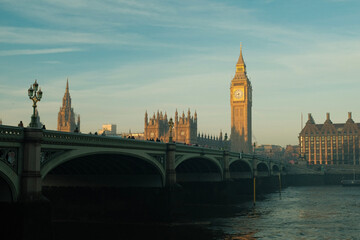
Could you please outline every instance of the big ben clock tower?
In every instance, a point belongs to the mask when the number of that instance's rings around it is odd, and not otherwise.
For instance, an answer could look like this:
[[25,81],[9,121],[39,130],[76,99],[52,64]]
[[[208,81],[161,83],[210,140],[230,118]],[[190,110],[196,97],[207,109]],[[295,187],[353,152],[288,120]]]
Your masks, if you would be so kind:
[[246,66],[243,59],[241,45],[240,47],[240,55],[238,61],[236,65],[236,70],[234,78],[231,82],[230,91],[231,119],[231,151],[248,153],[252,153],[252,143],[251,145],[252,137],[252,88],[251,83],[247,76],[246,71]]

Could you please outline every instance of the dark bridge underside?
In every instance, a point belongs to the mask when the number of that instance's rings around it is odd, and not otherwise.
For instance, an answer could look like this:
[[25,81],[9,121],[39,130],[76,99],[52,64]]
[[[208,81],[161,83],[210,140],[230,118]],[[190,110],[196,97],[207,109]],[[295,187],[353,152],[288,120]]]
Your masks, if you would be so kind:
[[177,182],[215,182],[222,181],[222,176],[220,168],[213,162],[207,159],[203,158],[192,158],[183,162],[177,166],[176,171],[176,176]]
[[11,189],[10,188],[7,182],[0,176],[0,202],[11,202],[13,200],[12,195]]
[[66,162],[51,170],[43,180],[43,186],[72,186],[91,187],[95,186],[104,187],[159,187],[163,186],[161,172],[154,166],[142,159],[130,156],[114,154],[96,154],[98,155],[83,156]]
[[280,170],[278,166],[276,165],[275,164],[272,168],[272,170],[274,173],[278,173]]
[[264,177],[269,175],[269,170],[268,166],[264,163],[259,163],[257,166],[257,172],[258,176],[262,177],[260,176],[263,176]]
[[235,161],[229,166],[230,176],[230,177],[235,179],[240,178],[251,178],[252,174],[252,172],[249,165],[246,162],[242,161]]

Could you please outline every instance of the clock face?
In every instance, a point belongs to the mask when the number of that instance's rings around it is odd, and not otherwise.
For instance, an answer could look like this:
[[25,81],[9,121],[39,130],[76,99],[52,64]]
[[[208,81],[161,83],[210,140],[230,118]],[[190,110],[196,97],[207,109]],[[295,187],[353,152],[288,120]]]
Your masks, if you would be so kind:
[[235,99],[239,99],[243,98],[244,94],[242,90],[240,89],[238,89],[234,91],[234,97]]

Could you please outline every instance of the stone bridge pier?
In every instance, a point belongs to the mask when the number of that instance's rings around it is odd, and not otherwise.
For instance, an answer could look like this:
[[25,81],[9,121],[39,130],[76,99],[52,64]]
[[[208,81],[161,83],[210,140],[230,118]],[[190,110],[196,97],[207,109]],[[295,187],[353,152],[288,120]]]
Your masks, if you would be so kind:
[[175,163],[175,159],[176,145],[173,143],[168,143],[166,149],[166,176],[165,181],[166,181],[165,185],[169,187],[171,187],[175,185],[176,183],[176,178]]
[[18,179],[14,184],[18,183],[18,186],[13,187],[15,192],[17,188],[17,192],[13,193],[13,203],[0,203],[2,215],[8,217],[4,219],[2,216],[0,223],[3,229],[1,235],[6,236],[6,235],[13,236],[13,239],[52,239],[51,220],[51,208],[50,203],[42,194],[42,180],[40,172],[41,140],[44,132],[40,129],[32,128],[24,128],[23,135],[22,152],[18,152],[17,156],[22,156],[17,163]]
[[42,180],[40,172],[41,141],[43,133],[41,129],[31,128],[24,128],[24,149],[22,165],[21,182],[19,198],[20,201],[37,201],[44,200],[41,192],[42,188]]

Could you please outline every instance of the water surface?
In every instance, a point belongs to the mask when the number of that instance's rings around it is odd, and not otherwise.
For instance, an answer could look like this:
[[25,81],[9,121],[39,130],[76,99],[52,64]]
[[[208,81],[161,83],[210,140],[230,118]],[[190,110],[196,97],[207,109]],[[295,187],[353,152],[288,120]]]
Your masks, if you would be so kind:
[[360,187],[324,186],[313,186],[309,187],[289,187],[283,190],[281,196],[277,193],[268,194],[264,200],[257,201],[254,209],[251,202],[239,205],[245,210],[236,213],[237,216],[212,218],[210,229],[215,230],[220,230],[225,234],[217,239],[360,239]]

